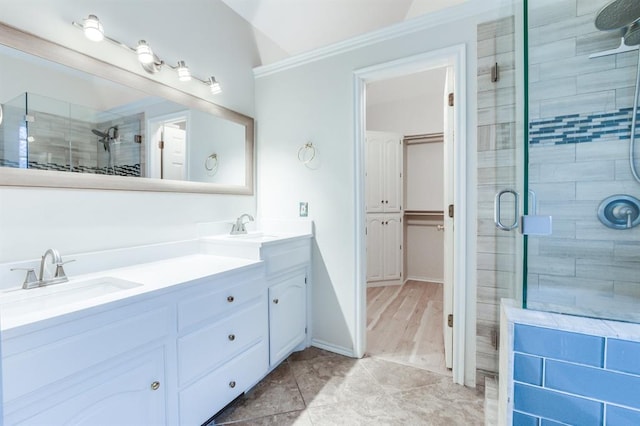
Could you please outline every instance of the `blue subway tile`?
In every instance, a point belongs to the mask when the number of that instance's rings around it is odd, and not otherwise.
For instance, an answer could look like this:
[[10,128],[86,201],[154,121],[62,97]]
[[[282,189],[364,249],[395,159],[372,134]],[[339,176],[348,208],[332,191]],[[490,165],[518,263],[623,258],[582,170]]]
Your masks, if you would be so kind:
[[542,384],[542,370],[543,362],[542,358],[516,353],[514,356],[514,380],[530,384],[541,386]]
[[606,426],[636,426],[640,425],[640,411],[630,410],[620,407],[615,406],[607,405],[606,410]]
[[541,422],[541,426],[566,426],[566,424],[565,423],[561,423],[546,419],[542,419]]
[[602,424],[603,416],[603,407],[602,403],[572,396],[533,386],[516,383],[514,386],[514,409],[551,420],[574,425],[598,425]]
[[518,352],[534,355],[601,367],[603,366],[604,350],[604,338],[589,335],[550,329],[519,324],[515,324],[514,350]]
[[515,411],[513,413],[513,426],[539,426],[539,418],[531,416]]
[[634,342],[615,339],[608,339],[607,346],[607,369],[620,371],[640,375],[640,342]]
[[545,387],[578,395],[635,408],[640,408],[640,376],[634,376],[590,367],[551,360],[547,360],[545,367]]

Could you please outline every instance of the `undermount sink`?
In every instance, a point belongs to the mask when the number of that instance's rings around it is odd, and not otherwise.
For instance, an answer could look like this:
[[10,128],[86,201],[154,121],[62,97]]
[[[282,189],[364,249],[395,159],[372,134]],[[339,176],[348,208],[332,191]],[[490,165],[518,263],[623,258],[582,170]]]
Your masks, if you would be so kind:
[[22,289],[6,291],[0,295],[0,310],[3,315],[22,315],[37,311],[52,309],[64,305],[83,301],[142,286],[142,284],[113,277],[101,277],[92,279],[75,281],[72,279],[67,283],[58,284],[26,290]]

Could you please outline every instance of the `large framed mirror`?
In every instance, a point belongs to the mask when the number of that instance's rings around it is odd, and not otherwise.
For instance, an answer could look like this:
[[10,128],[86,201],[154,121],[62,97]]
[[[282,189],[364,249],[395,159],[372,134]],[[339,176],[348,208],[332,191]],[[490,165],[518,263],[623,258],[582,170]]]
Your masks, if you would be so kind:
[[253,195],[254,145],[254,120],[250,117],[228,109],[170,86],[129,71],[7,25],[0,22],[0,102],[3,117],[0,123],[0,185],[145,191],[239,194]]

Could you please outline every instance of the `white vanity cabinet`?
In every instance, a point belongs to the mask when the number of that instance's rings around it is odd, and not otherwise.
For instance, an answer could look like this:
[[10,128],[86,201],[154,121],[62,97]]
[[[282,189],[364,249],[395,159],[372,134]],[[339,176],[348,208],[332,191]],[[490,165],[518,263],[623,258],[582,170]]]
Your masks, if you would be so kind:
[[311,242],[310,238],[292,241],[263,245],[261,249],[261,255],[265,262],[267,275],[269,302],[269,356],[271,369],[275,367],[296,349],[304,347],[307,339],[307,309],[308,299],[307,287],[311,255]]
[[168,307],[153,303],[136,303],[125,307],[91,315],[86,315],[50,326],[8,336],[3,339],[3,389],[5,425],[29,425],[58,424],[73,425],[96,424],[133,424],[160,425],[166,423],[166,389],[165,364],[166,352],[170,347],[172,312]]
[[179,401],[179,425],[200,425],[235,398],[255,385],[268,372],[268,325],[266,320],[268,316],[266,299],[267,289],[263,274],[236,280],[223,286],[202,286],[184,295],[178,304],[178,338],[177,342]]

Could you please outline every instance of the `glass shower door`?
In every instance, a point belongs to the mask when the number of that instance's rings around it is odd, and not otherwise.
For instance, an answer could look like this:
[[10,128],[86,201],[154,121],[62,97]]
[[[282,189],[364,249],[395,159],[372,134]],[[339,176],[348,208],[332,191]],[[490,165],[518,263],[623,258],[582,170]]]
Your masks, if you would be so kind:
[[524,89],[522,8],[510,1],[504,1],[498,18],[478,25],[478,102],[477,191],[478,195],[477,266],[477,335],[476,346],[477,386],[484,386],[484,376],[495,377],[498,370],[498,358],[500,303],[502,298],[522,300],[523,237],[519,231],[519,220],[524,204],[524,150],[523,123]]

